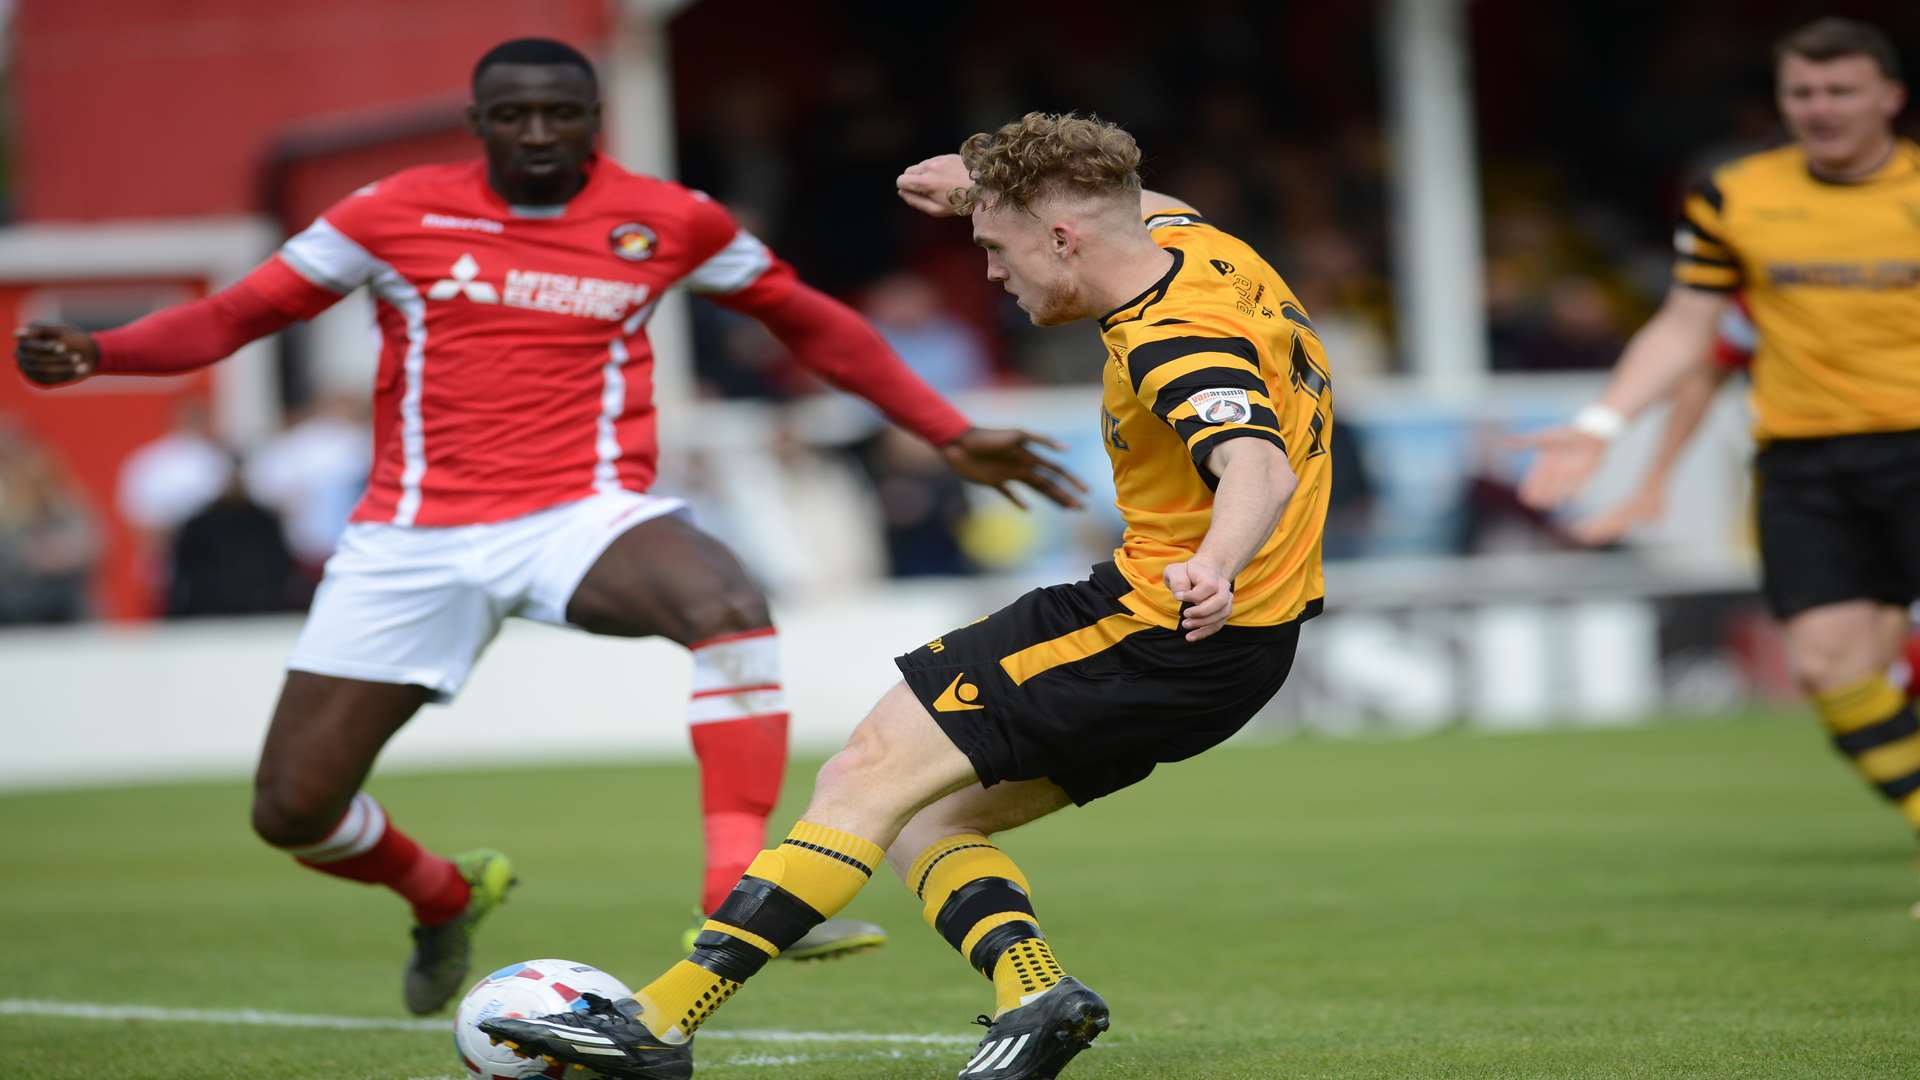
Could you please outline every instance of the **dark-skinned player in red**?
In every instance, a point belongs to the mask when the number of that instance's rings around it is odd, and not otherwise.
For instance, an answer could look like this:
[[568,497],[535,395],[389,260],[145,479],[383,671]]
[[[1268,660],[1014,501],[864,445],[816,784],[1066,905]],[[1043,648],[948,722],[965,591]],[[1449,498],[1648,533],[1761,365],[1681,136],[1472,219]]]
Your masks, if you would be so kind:
[[[484,146],[484,160],[403,170],[345,198],[243,280],[214,295],[100,334],[40,323],[16,332],[16,361],[25,378],[51,388],[99,374],[167,375],[213,364],[248,342],[315,315],[362,285],[372,291],[383,341],[375,395],[375,461],[367,491],[328,569],[293,654],[258,766],[251,823],[262,839],[324,874],[390,887],[412,905],[414,946],[403,977],[405,1006],[420,1015],[441,1010],[465,981],[474,931],[515,880],[506,856],[486,849],[441,858],[409,839],[361,787],[381,748],[426,702],[449,700],[508,615],[623,637],[667,637],[692,653],[691,736],[702,770],[708,865],[702,910],[713,910],[761,849],[787,757],[787,714],[768,603],[728,548],[690,523],[680,500],[650,494],[657,454],[647,317],[664,290],[678,283],[762,322],[804,367],[881,408],[893,422],[935,445],[957,474],[1010,496],[1015,482],[1069,507],[1080,482],[1033,451],[1040,435],[977,428],[911,373],[852,310],[810,288],[712,199],[668,181],[628,172],[595,151],[602,113],[592,65],[561,42],[524,38],[493,48],[474,68],[469,124]],[[801,958],[858,950],[885,940],[877,926],[841,920],[788,954]]]

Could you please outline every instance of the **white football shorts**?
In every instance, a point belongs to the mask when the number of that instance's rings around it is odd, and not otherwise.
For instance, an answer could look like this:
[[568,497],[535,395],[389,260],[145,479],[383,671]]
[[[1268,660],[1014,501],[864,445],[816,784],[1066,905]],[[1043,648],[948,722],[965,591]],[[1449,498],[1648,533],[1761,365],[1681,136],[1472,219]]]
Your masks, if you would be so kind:
[[518,616],[564,626],[567,603],[593,564],[617,536],[643,521],[687,510],[680,499],[621,490],[598,494],[502,522],[450,527],[412,527],[378,523],[354,523],[347,528],[325,571],[304,626],[287,664],[289,669],[343,678],[427,686],[441,702],[452,700],[507,616]]

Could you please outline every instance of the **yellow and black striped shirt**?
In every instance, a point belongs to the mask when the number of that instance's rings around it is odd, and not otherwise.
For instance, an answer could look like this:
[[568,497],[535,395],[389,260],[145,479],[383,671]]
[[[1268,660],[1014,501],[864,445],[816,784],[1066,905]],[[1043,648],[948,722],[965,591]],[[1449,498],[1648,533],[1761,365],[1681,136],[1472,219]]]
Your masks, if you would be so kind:
[[1276,272],[1250,247],[1185,209],[1147,215],[1151,236],[1174,256],[1172,268],[1152,288],[1100,319],[1107,361],[1102,429],[1126,530],[1114,562],[1135,590],[1122,601],[1139,616],[1160,626],[1177,627],[1179,606],[1162,580],[1165,566],[1192,558],[1211,524],[1215,476],[1205,465],[1209,452],[1230,438],[1262,438],[1282,448],[1300,482],[1278,526],[1235,580],[1235,606],[1228,625],[1273,626],[1317,612],[1323,595],[1322,532],[1329,494],[1332,387],[1326,354],[1298,300]]
[[1687,196],[1676,238],[1675,280],[1687,286],[1716,291],[1745,291],[1761,341],[1752,369],[1757,439],[1804,438],[1920,428],[1920,146],[1901,139],[1886,165],[1861,181],[1840,184],[1816,178],[1799,148],[1787,146],[1740,158],[1715,170]]

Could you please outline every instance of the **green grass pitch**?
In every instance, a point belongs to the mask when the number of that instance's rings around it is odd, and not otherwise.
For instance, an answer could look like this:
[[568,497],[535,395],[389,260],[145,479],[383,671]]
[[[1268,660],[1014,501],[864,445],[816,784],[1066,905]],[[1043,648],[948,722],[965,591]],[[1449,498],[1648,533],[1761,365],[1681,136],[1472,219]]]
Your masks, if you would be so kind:
[[[1621,731],[1235,746],[1161,772],[1139,788],[1003,838],[1034,880],[1039,914],[1067,967],[1110,998],[1115,1029],[1067,1073],[1074,1078],[1894,1077],[1920,1075],[1920,929],[1906,909],[1920,894],[1908,830],[1853,779],[1802,715],[1756,715]],[[433,1080],[463,1076],[446,1033],[102,1019],[24,1013],[22,1001],[397,1019],[407,923],[400,903],[378,890],[324,879],[261,847],[247,831],[247,788],[232,782],[0,796],[0,1073],[38,1080],[235,1078]],[[514,854],[523,885],[482,934],[478,970],[539,955],[584,959],[638,984],[672,959],[693,891],[699,846],[691,765],[637,765],[377,777],[370,787],[401,825],[438,850],[493,844]],[[713,1080],[950,1077],[971,1052],[967,1045],[723,1037],[727,1031],[979,1035],[966,1021],[990,1004],[989,987],[924,926],[903,887],[884,875],[849,912],[887,924],[895,942],[874,955],[813,966],[774,965],[728,1006],[703,1037],[699,1075]],[[790,820],[810,781],[797,767],[779,820]]]

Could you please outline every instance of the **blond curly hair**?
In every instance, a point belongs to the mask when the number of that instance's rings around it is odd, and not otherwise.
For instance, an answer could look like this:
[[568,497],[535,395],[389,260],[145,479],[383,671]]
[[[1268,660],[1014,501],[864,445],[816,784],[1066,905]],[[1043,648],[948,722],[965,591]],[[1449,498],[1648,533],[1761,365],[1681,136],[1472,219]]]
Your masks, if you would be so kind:
[[1132,136],[1113,123],[1071,113],[1058,114],[1031,112],[993,132],[977,133],[964,140],[959,152],[974,184],[951,192],[948,200],[961,215],[978,208],[1028,210],[1040,199],[1056,196],[1109,198],[1138,197],[1142,185],[1138,172],[1141,154]]

